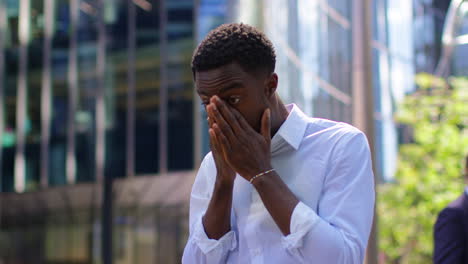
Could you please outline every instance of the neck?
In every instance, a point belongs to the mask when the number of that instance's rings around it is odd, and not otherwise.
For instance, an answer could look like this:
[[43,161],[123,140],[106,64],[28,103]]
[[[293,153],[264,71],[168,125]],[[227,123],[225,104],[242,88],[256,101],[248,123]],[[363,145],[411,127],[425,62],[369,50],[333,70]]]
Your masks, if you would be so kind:
[[279,94],[275,94],[270,104],[271,118],[271,136],[273,137],[277,132],[288,116],[289,114],[281,99],[278,95]]

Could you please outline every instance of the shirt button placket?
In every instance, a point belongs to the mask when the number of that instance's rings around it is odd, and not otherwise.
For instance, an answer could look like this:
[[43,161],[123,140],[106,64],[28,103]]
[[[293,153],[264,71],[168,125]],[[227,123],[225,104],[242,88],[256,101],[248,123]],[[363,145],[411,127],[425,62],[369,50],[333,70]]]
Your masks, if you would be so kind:
[[260,254],[262,253],[261,249],[257,248],[252,250],[251,249],[252,263],[253,264],[262,264],[263,262],[263,256]]
[[259,246],[263,244],[260,238],[257,234],[258,230],[257,230],[262,211],[263,204],[259,195],[257,191],[252,188],[251,199],[249,214],[247,218],[248,223],[250,223],[249,230],[251,235],[249,238],[251,246],[250,252],[251,258],[251,264],[263,264],[263,256],[261,255],[262,251]]

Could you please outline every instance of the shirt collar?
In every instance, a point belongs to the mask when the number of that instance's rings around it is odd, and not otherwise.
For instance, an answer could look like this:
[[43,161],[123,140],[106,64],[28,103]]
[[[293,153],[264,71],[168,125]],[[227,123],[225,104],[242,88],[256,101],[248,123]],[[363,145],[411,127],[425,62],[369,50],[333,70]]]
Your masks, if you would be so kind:
[[294,104],[285,105],[289,113],[288,116],[272,139],[271,144],[272,151],[276,150],[281,146],[283,141],[284,141],[291,146],[296,150],[298,149],[303,138],[306,129],[308,124],[307,116]]

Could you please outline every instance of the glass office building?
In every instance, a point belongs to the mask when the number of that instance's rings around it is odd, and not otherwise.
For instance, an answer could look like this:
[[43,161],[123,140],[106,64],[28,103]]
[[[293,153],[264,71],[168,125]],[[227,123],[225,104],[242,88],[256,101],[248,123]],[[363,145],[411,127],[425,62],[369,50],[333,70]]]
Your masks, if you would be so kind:
[[[136,0],[137,6],[130,10],[127,1],[102,1],[102,8],[99,1],[74,0],[70,1],[23,1],[7,1],[4,6],[7,15],[2,52],[4,53],[3,106],[4,124],[2,156],[2,191],[30,191],[38,189],[41,185],[52,186],[78,182],[90,182],[97,179],[96,159],[104,157],[104,175],[117,178],[132,174],[138,175],[180,170],[189,170],[193,168],[193,115],[187,114],[193,112],[193,87],[189,65],[194,45],[193,1],[168,1],[164,12],[158,4]],[[163,22],[161,12],[166,13]]]
[[452,62],[452,74],[459,76],[468,76],[468,61],[464,59],[468,57],[468,1],[464,1],[460,7],[457,11],[459,19],[456,21],[457,25],[456,35],[457,45],[454,51]]
[[[187,202],[196,167],[202,154],[201,134],[201,111],[194,93],[190,61],[200,28],[211,28],[224,21],[226,7],[218,1],[168,0],[155,1],[139,0],[0,0],[0,165],[0,263],[100,263],[102,242],[101,212],[103,200],[102,187],[105,178],[114,178],[113,253],[115,263],[178,263],[187,235]],[[205,22],[201,27],[196,22],[201,13]]]
[[[277,70],[280,82],[278,91],[286,103],[296,102],[308,115],[353,123],[353,1],[260,0],[0,0],[0,263],[102,263],[102,187],[105,179],[113,178],[114,182],[112,226],[114,263],[179,263],[188,232],[188,199],[196,168],[204,154],[209,151],[204,110],[193,90],[190,62],[193,48],[213,27],[225,22],[245,22],[261,28],[272,40],[277,52]],[[375,152],[377,175],[383,179],[391,179],[395,167],[399,134],[392,117],[397,103],[406,93],[414,90],[413,75],[421,71],[433,72],[439,59],[444,19],[450,0],[373,0],[372,5],[372,36],[370,48],[372,55],[372,90],[374,97]],[[466,60],[462,59],[467,46],[459,45],[452,60],[453,72],[466,73]],[[460,34],[466,34],[466,20],[460,19]],[[457,11],[460,17],[467,16],[466,4]]]
[[[315,1],[299,0],[295,1],[273,0],[266,4],[261,1],[254,1],[261,7],[260,15],[252,13],[252,8],[245,7],[240,0],[238,20],[260,25],[271,39],[276,48],[277,58],[277,71],[279,75],[279,93],[286,103],[294,102],[306,113],[311,116],[330,119],[354,124],[353,109],[354,97],[353,74],[363,69],[356,69],[353,60],[353,33],[357,29],[353,27],[353,1]],[[376,162],[378,176],[383,177],[385,169],[383,160],[388,156],[379,146],[383,144],[383,125],[384,121],[381,113],[385,106],[381,101],[392,104],[388,91],[390,87],[382,78],[389,74],[390,69],[379,70],[379,54],[386,54],[388,43],[381,43],[376,40],[371,44],[373,57],[372,74],[372,84],[374,96],[374,116],[379,117],[375,122]],[[378,15],[385,15],[388,11],[387,4],[377,0],[372,2],[372,22],[376,21]],[[389,151],[396,155],[396,135],[386,135],[387,140],[393,140]],[[381,25],[373,25],[373,39],[378,38],[377,34],[381,29]],[[391,110],[386,114],[386,118],[391,120]],[[381,89],[386,89],[387,93],[382,96]],[[384,28],[388,25],[384,18]],[[380,8],[380,14],[375,12]]]
[[[353,41],[355,28],[353,28],[353,6],[356,1],[309,1],[305,0],[287,1],[283,0],[259,1],[236,0],[235,20],[253,24],[261,27],[272,40],[276,48],[277,56],[277,71],[279,75],[279,93],[286,102],[295,102],[308,114],[312,116],[353,123],[353,104],[355,96],[353,89],[353,74],[356,70],[353,60]],[[393,116],[398,104],[406,94],[415,90],[414,75],[420,72],[434,73],[441,56],[442,43],[441,39],[448,7],[454,1],[446,0],[419,0],[415,1],[397,0],[372,0],[371,5],[371,62],[374,122],[375,166],[377,176],[382,180],[392,180],[397,160],[397,147],[402,138],[399,125],[395,123]],[[466,67],[463,57],[467,45],[460,45],[455,50],[451,60],[451,73],[460,75]],[[458,0],[461,4],[457,13],[457,34],[461,36],[466,28],[466,1]],[[460,41],[467,40],[461,37]]]

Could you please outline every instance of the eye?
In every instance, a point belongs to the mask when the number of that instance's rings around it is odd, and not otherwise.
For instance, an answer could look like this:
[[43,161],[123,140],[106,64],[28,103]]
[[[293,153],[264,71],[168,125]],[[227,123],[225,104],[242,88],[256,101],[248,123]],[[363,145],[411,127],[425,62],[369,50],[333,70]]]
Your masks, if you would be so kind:
[[236,96],[233,96],[229,97],[227,101],[228,101],[229,104],[234,105],[239,103],[240,99],[240,98]]
[[209,98],[204,97],[202,98],[201,99],[201,105],[206,108],[206,106],[210,103],[209,100],[210,102]]

